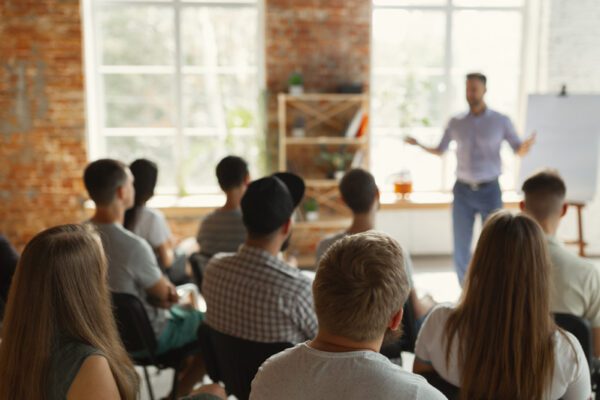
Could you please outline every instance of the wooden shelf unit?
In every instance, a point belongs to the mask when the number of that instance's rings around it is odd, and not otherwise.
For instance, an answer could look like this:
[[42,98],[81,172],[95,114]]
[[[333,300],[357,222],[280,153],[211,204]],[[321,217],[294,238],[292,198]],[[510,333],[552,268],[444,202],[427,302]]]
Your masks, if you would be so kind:
[[[333,152],[342,151],[353,155],[359,151],[363,152],[359,167],[368,168],[369,162],[370,134],[368,122],[361,137],[345,137],[346,130],[359,109],[369,117],[369,99],[367,94],[306,94],[300,95],[278,94],[279,159],[279,170],[293,172],[303,177],[306,185],[305,199],[313,198],[317,201],[319,209],[319,219],[315,221],[300,220],[295,225],[295,234],[290,247],[290,253],[296,255],[304,267],[314,266],[315,251],[318,243],[324,236],[346,229],[351,224],[351,214],[340,197],[338,187],[339,182],[327,175],[323,167],[318,161],[320,152],[324,150]],[[292,137],[293,120],[301,116],[304,120],[305,137]]]
[[[361,108],[365,114],[369,114],[368,94],[315,94],[292,95],[281,93],[278,97],[279,156],[279,167],[281,171],[289,170],[288,166],[289,148],[293,147],[308,146],[306,147],[345,145],[362,150],[364,156],[360,166],[368,166],[369,158],[370,133],[368,123],[363,136],[349,138],[344,136],[347,127],[355,113]],[[305,118],[305,127],[306,137],[291,137],[291,122],[289,117],[292,112]],[[310,176],[303,176],[306,180],[323,179]]]

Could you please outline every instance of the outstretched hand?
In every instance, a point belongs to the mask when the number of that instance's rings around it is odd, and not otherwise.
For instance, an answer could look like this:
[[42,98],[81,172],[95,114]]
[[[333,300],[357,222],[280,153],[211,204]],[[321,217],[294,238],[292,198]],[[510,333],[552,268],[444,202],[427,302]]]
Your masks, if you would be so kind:
[[525,139],[517,151],[518,155],[523,156],[527,154],[535,143],[536,142],[537,132],[535,131],[526,139]]
[[404,142],[411,145],[418,145],[418,141],[413,137],[411,136],[408,136],[404,137]]

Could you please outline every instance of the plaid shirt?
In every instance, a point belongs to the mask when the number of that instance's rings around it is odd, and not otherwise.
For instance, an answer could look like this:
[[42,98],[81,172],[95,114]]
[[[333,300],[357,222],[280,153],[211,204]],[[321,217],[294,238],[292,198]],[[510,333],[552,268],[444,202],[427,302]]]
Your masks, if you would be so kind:
[[316,335],[317,323],[312,300],[311,280],[296,269],[266,251],[253,247],[242,245],[237,253],[221,253],[214,256],[207,266],[202,285],[202,293],[207,303],[206,322],[213,328],[228,335],[259,342],[285,342],[298,343],[311,339]]

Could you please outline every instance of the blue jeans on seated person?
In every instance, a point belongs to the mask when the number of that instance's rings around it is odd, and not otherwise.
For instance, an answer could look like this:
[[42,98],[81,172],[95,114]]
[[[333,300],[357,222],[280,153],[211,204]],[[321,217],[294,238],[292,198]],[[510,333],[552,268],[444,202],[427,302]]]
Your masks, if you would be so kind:
[[453,219],[454,259],[455,267],[459,282],[462,287],[471,257],[471,246],[473,235],[473,227],[476,215],[480,215],[483,223],[491,213],[503,207],[501,190],[497,179],[493,181],[481,184],[477,187],[458,181],[455,183],[453,191],[454,197],[452,213]]

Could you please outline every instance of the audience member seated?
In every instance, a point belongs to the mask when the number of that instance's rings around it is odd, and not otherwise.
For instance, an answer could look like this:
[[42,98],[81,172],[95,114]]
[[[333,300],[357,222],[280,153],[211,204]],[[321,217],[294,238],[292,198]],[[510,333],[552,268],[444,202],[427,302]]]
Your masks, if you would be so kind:
[[441,305],[434,308],[423,324],[416,344],[414,372],[421,373],[437,372],[444,380],[460,388],[462,399],[553,399],[575,400],[591,398],[590,372],[583,350],[575,337],[557,327],[550,312],[549,301],[551,269],[545,237],[539,225],[527,215],[514,216],[505,210],[492,215],[485,224],[468,271],[463,295],[457,307]]
[[399,336],[404,303],[407,299],[410,287],[404,264],[403,251],[396,241],[386,235],[371,231],[342,238],[335,242],[322,258],[318,266],[313,288],[314,300],[319,327],[318,333],[313,340],[303,343],[269,358],[261,367],[252,384],[251,399],[269,400],[288,399],[400,399],[445,399],[443,395],[431,386],[421,377],[405,371],[379,353],[386,331],[393,331]]
[[[95,213],[91,221],[98,229],[108,258],[109,284],[111,291],[136,295],[143,302],[157,338],[158,344],[157,354],[161,354],[173,349],[178,348],[197,340],[196,331],[203,318],[203,314],[197,310],[177,306],[178,298],[176,289],[168,279],[163,276],[150,246],[145,240],[125,229],[122,225],[125,211],[133,206],[134,194],[133,177],[126,165],[118,161],[109,159],[102,159],[93,162],[87,166],[84,175],[85,186],[96,207]],[[181,374],[181,381],[178,387],[181,394],[187,394],[205,373],[201,359],[198,355]]]
[[[375,223],[376,215],[380,207],[379,195],[379,191],[374,178],[369,172],[362,169],[354,169],[347,172],[340,182],[339,187],[340,194],[344,202],[352,212],[353,218],[351,226],[345,231],[331,235],[325,238],[318,244],[317,251],[317,262],[322,258],[328,248],[336,241],[348,235],[364,232],[375,228]],[[407,271],[410,287],[410,298],[413,305],[416,316],[420,323],[431,309],[435,303],[430,296],[419,299],[414,288],[412,279],[413,271],[412,261],[407,251],[402,249],[405,267]]]
[[305,187],[301,177],[288,173],[280,173],[251,182],[241,201],[243,220],[249,236],[236,254],[221,253],[214,256],[207,266],[202,288],[207,305],[206,323],[219,332],[247,340],[261,342],[283,342],[298,343],[314,337],[317,327],[313,306],[310,280],[297,269],[290,266],[281,259],[280,254],[288,245],[292,228],[292,215],[303,196]]
[[135,194],[133,207],[125,212],[124,227],[147,241],[155,252],[160,266],[164,269],[172,282],[176,284],[183,284],[190,281],[191,271],[187,265],[187,254],[181,249],[175,249],[174,240],[167,222],[164,216],[160,211],[147,207],[146,203],[153,197],[158,175],[158,167],[154,162],[144,159],[137,159],[129,167],[133,175]]
[[37,235],[26,245],[13,281],[4,321],[4,334],[0,347],[0,398],[5,399],[137,399],[138,377],[129,358],[120,341],[112,313],[107,281],[107,264],[98,235],[89,227],[78,225],[65,225],[49,229]]
[[600,357],[600,270],[591,262],[577,256],[563,247],[556,237],[556,233],[562,217],[566,214],[568,206],[565,201],[566,191],[566,186],[563,180],[555,171],[548,170],[536,174],[525,181],[522,187],[525,197],[521,205],[522,210],[536,219],[545,232],[552,266],[552,289],[550,293],[550,303],[551,311],[571,314],[582,317],[590,322],[593,328],[594,344],[594,354],[596,358]]
[[0,322],[4,313],[4,307],[8,298],[8,293],[18,260],[18,254],[5,236],[0,234]]
[[241,157],[229,156],[221,160],[216,167],[216,173],[219,185],[226,195],[226,202],[224,206],[212,212],[203,219],[198,232],[197,241],[200,247],[200,253],[208,260],[214,255],[221,252],[236,252],[241,244],[246,240],[246,229],[243,222],[240,203],[250,179],[247,164]]

